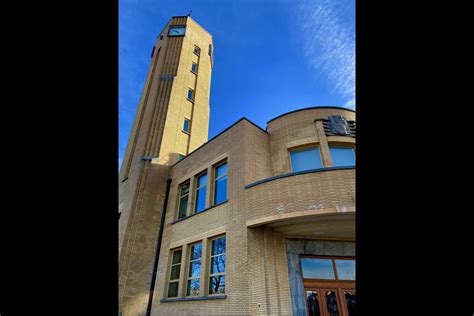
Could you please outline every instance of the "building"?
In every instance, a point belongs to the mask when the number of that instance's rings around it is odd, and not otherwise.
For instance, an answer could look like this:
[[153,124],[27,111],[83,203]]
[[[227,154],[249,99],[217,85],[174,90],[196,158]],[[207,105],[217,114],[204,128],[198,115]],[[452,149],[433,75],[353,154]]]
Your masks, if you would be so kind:
[[212,36],[189,17],[173,17],[158,37],[152,56],[151,65],[120,173],[119,227],[120,233],[119,294],[121,315],[305,315],[355,315],[355,111],[336,107],[311,107],[283,114],[269,121],[265,130],[244,117],[207,142],[209,99],[213,49]]

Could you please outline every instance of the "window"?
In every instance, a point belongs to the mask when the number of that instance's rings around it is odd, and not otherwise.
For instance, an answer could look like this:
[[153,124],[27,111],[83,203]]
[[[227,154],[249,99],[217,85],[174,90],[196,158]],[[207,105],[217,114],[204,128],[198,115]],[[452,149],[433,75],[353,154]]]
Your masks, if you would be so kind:
[[226,200],[227,198],[227,162],[224,163],[219,165],[215,168],[214,194],[214,204],[217,204],[222,202]]
[[195,212],[196,213],[200,212],[205,209],[206,205],[206,192],[207,172],[202,175],[197,177],[196,190]]
[[185,155],[181,154],[178,154],[178,161],[179,161],[185,158]]
[[189,88],[188,91],[187,99],[191,100],[192,101],[193,101],[194,93],[193,89]]
[[301,260],[301,265],[303,276],[303,278],[311,279],[330,280],[334,280],[353,281],[356,279],[355,274],[355,259],[329,258],[316,258],[302,257]]
[[330,147],[330,153],[332,161],[332,165],[335,167],[340,166],[355,166],[355,149],[351,147]]
[[188,134],[189,132],[190,127],[189,124],[190,126],[189,121],[190,123],[189,119],[185,118],[184,120],[183,131],[187,132]]
[[211,258],[210,265],[211,265],[210,270],[209,294],[220,294],[225,293],[225,279],[226,257],[226,237],[225,236],[212,240]]
[[307,148],[299,150],[294,150],[290,152],[291,160],[291,164],[293,172],[314,169],[322,168],[322,164],[319,149],[318,147],[310,147],[312,148]]
[[189,189],[190,185],[189,181],[180,186],[180,195],[179,202],[178,215],[178,219],[186,217],[187,213],[188,202],[189,194]]
[[177,249],[179,250],[174,250],[172,253],[172,259],[171,266],[170,279],[168,289],[168,297],[177,297],[178,295],[178,290],[180,273],[181,263],[182,249]]
[[199,295],[200,283],[201,258],[202,248],[202,244],[201,242],[191,245],[190,250],[189,265],[189,269],[186,296],[195,296]]
[[199,57],[200,53],[200,48],[198,46],[194,46],[194,54],[198,55]]
[[197,64],[193,62],[192,64],[191,71],[195,73],[197,73],[198,65]]

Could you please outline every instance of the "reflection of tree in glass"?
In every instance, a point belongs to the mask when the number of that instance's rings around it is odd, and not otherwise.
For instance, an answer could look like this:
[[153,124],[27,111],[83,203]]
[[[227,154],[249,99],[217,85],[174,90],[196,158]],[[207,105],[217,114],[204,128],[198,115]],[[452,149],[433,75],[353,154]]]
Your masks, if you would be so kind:
[[226,242],[225,237],[213,240],[212,247],[211,270],[210,287],[209,292],[212,294],[225,292],[225,274],[226,246]]

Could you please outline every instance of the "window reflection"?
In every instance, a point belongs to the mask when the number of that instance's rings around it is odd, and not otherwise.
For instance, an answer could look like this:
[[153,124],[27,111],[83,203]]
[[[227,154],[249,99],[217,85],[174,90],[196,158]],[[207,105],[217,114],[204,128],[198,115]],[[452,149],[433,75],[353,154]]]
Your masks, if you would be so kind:
[[356,311],[356,296],[355,291],[351,291],[345,290],[347,291],[344,291],[345,300],[346,300],[347,307],[349,314],[349,316],[356,316],[358,315]]
[[334,291],[327,291],[325,294],[326,304],[327,310],[329,314],[329,316],[339,316],[339,314],[337,306],[337,301],[336,292]]
[[293,172],[301,171],[305,170],[316,169],[322,168],[322,164],[319,149],[318,147],[314,147],[300,150],[295,150],[290,152],[291,162]]
[[335,278],[334,271],[331,259],[304,258],[301,258],[301,265],[303,273],[303,277],[313,279],[327,279],[334,280]]
[[355,280],[355,260],[335,260],[337,269],[338,279],[343,280]]
[[344,166],[355,166],[355,151],[353,148],[349,147],[330,147],[330,153],[333,167]]
[[307,308],[309,316],[321,316],[319,301],[318,296],[318,292],[316,291],[306,291],[307,301]]

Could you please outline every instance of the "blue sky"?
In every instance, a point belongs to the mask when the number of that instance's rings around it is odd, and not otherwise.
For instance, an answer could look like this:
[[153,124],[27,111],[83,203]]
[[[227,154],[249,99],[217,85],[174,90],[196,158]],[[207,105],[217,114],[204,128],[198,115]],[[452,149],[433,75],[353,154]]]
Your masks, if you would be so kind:
[[214,65],[211,85],[209,139],[239,119],[244,116],[263,128],[270,119],[286,112],[310,106],[339,106],[355,109],[355,0],[141,0],[119,0],[119,167],[122,160],[151,59],[150,55],[157,36],[172,16],[186,15],[192,10],[192,18],[212,34],[214,43]]

